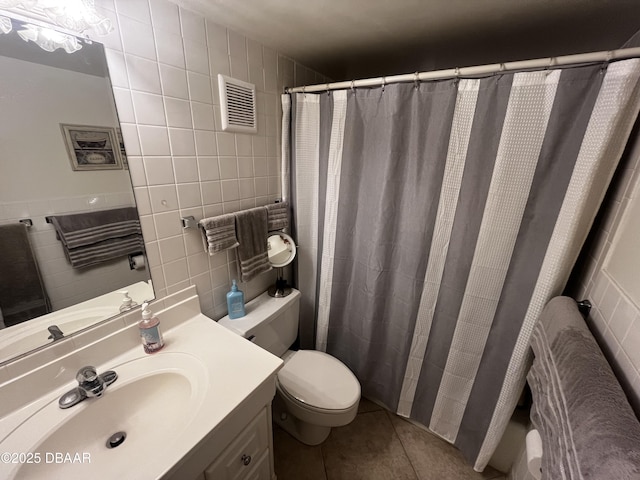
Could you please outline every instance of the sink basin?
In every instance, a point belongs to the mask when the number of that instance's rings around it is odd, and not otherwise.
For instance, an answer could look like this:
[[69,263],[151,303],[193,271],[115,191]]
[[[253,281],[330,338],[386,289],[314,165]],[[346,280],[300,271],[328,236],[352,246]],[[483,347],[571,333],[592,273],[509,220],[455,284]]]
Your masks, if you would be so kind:
[[[14,466],[7,477],[16,479],[63,478],[96,478],[96,472],[108,472],[105,478],[144,478],[145,467],[153,470],[153,459],[173,450],[183,431],[192,423],[204,400],[206,387],[209,382],[207,370],[200,360],[186,353],[160,352],[110,367],[118,373],[118,380],[107,388],[101,398],[90,398],[64,411],[58,407],[58,399],[61,393],[74,387],[73,383],[51,395],[40,409],[23,421],[0,445],[1,452],[32,452],[34,462]],[[115,433],[125,432],[124,442],[110,449],[106,443]]]
[[18,328],[13,328],[2,335],[0,339],[0,362],[33,349],[52,342],[52,340],[48,338],[50,334],[46,327],[56,324],[66,336],[70,334],[116,314],[118,310],[113,307],[103,306],[67,312],[56,312],[47,316],[21,324]]

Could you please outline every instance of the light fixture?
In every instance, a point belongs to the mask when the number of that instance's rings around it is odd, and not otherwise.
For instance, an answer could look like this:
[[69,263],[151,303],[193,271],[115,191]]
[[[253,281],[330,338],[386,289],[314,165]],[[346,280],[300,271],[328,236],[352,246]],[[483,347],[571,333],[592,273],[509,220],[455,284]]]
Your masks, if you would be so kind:
[[12,30],[12,23],[10,18],[2,16],[0,16],[0,33],[7,34],[11,32]]
[[39,16],[44,16],[59,26],[65,29],[76,33],[81,34],[90,29],[99,35],[105,35],[112,31],[113,27],[109,19],[99,14],[95,9],[94,0],[0,0],[0,8],[23,10]]
[[81,49],[83,47],[76,37],[58,32],[47,28],[28,24],[25,24],[22,29],[17,30],[17,34],[25,41],[32,41],[46,51],[52,52],[59,48],[63,49],[69,54]]

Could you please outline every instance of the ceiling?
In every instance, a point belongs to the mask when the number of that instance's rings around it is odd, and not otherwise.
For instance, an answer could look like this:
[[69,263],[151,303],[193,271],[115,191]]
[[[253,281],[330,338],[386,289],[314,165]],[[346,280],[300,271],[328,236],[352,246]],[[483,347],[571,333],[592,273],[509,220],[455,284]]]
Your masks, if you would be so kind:
[[359,78],[543,57],[618,48],[634,33],[640,29],[640,0],[172,0],[177,3],[264,44],[336,80]]

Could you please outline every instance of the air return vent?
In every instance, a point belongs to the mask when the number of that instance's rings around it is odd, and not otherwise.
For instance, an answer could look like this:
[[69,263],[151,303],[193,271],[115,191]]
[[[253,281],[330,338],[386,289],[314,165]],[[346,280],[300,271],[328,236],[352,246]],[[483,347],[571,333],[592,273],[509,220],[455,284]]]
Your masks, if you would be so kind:
[[221,106],[222,127],[223,131],[249,133],[257,133],[256,93],[254,85],[219,74],[218,78]]

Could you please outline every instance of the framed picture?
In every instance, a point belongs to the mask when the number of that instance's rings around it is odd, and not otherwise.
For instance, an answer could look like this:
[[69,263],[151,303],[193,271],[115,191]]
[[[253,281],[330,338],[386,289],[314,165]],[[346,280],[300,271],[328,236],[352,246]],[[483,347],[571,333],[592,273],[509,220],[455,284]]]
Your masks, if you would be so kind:
[[120,155],[120,146],[114,128],[80,125],[60,124],[73,171],[78,171],[122,169],[122,163]]
[[120,156],[122,163],[124,169],[127,170],[129,169],[127,156],[126,153],[123,139],[122,132],[120,127],[117,127],[116,130],[117,139],[119,144],[119,150]]

